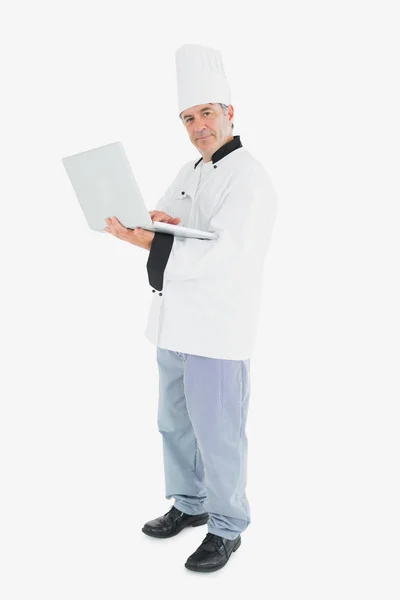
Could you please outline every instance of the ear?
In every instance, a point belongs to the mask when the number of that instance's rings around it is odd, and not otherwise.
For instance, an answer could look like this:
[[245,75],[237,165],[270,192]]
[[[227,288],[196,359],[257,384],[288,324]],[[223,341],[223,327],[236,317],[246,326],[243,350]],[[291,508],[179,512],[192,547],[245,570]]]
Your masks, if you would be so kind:
[[230,123],[231,123],[234,117],[234,108],[232,104],[231,103],[228,107],[228,111],[229,119]]

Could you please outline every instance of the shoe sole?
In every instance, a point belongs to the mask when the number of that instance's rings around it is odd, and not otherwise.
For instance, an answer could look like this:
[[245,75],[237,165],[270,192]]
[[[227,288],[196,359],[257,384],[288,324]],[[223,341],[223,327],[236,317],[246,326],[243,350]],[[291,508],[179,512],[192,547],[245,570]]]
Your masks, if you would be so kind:
[[207,523],[209,518],[207,514],[207,517],[202,517],[201,519],[193,521],[185,525],[174,532],[166,535],[164,534],[159,534],[145,529],[145,527],[142,528],[142,532],[152,537],[161,538],[168,538],[173,537],[177,535],[184,529],[187,527],[192,526],[190,527],[195,527],[203,525]]
[[234,552],[240,547],[241,543],[241,538],[239,538],[239,539],[235,546],[233,547],[231,552],[227,561],[220,565],[208,568],[202,567],[196,567],[186,564],[185,565],[186,568],[193,571],[200,572],[213,572],[218,570],[224,567],[227,563],[232,553]]

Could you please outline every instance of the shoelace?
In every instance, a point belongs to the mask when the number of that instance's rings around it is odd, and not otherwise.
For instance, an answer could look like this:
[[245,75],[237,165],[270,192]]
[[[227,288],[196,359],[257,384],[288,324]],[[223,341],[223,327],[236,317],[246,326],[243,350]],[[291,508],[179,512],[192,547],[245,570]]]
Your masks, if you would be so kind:
[[221,538],[221,536],[217,536],[216,534],[208,533],[207,534],[202,543],[203,544],[208,543],[206,542],[211,541],[216,550],[218,551],[221,546],[224,548],[226,558],[229,559],[229,558],[226,547]]
[[163,515],[165,516],[169,517],[167,518],[175,519],[176,515],[177,517],[176,513],[180,513],[181,516],[183,513],[177,509],[173,506],[172,506],[170,510],[166,513]]

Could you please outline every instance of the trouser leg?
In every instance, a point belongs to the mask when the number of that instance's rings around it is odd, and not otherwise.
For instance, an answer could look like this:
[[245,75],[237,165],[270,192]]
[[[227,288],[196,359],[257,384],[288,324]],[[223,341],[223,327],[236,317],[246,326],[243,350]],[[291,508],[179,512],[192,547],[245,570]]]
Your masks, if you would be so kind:
[[185,354],[184,389],[188,412],[201,453],[205,471],[205,480],[207,500],[204,505],[205,509],[209,514],[208,531],[226,538],[234,539],[250,525],[250,509],[245,490],[247,478],[247,451],[248,443],[245,430],[250,394],[250,359],[240,361],[216,359]]
[[165,483],[165,499],[175,498],[174,506],[179,510],[187,514],[200,514],[205,512],[204,503],[206,496],[204,481],[204,467],[191,421],[187,409],[184,388],[184,364],[182,354],[157,347],[157,360],[159,376],[158,428],[162,436]]

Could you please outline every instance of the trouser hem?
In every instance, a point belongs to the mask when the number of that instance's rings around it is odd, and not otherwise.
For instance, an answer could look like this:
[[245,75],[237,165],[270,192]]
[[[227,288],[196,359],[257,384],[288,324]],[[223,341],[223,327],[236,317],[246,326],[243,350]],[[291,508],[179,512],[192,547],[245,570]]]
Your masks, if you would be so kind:
[[203,507],[199,507],[195,513],[192,509],[189,513],[187,506],[183,506],[177,501],[175,501],[174,506],[176,509],[187,514],[192,516],[204,514],[206,512]]
[[231,532],[224,530],[226,531],[210,526],[208,526],[208,533],[211,533],[227,539],[233,540],[238,538],[241,532]]

